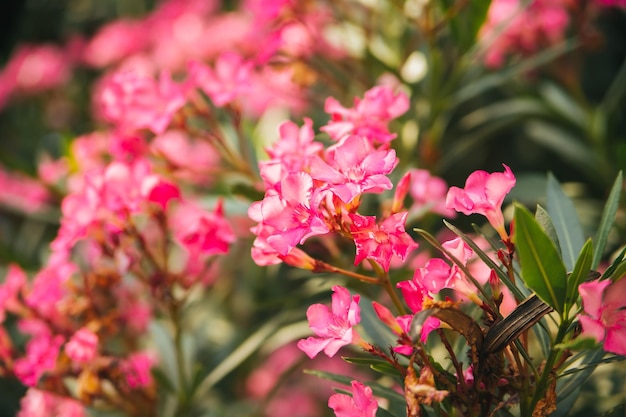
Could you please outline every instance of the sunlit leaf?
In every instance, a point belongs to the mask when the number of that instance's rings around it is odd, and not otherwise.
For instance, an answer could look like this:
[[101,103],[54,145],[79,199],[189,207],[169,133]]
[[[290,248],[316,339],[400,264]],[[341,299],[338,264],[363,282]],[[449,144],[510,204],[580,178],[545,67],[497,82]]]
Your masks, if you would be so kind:
[[529,211],[523,206],[516,204],[514,218],[515,225],[513,238],[519,257],[521,267],[522,277],[527,286],[533,290],[543,301],[560,313],[563,311],[566,294],[566,271],[558,251],[548,236],[541,228]]
[[553,222],[560,242],[563,259],[567,270],[572,270],[576,262],[577,257],[584,243],[584,237],[578,216],[575,208],[572,202],[563,192],[560,185],[553,175],[548,175],[546,195],[547,197],[547,210]]

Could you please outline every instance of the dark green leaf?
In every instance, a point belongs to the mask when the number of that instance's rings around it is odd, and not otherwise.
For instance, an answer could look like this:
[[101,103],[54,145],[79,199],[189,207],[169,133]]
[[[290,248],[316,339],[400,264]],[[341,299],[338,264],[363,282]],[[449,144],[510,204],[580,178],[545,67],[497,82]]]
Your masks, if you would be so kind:
[[575,208],[571,200],[563,192],[560,185],[553,175],[549,173],[547,183],[547,210],[554,224],[559,240],[561,247],[563,259],[567,270],[572,270],[576,262],[577,257],[584,243],[584,238],[581,225]]
[[591,269],[593,256],[593,243],[591,239],[588,239],[581,250],[574,268],[568,279],[567,304],[572,306],[578,298],[578,287],[587,277]]
[[625,246],[622,250],[614,260],[610,266],[606,269],[602,275],[602,279],[610,279],[615,275],[616,271],[616,270],[622,263],[626,256],[626,248]]
[[171,393],[175,393],[176,389],[175,387],[166,374],[162,369],[155,367],[151,368],[151,372],[159,387],[164,388],[167,392]]
[[557,311],[562,314],[566,295],[566,271],[558,251],[548,236],[541,228],[529,211],[523,206],[516,204],[514,218],[514,233],[513,237],[519,257],[523,279],[527,286],[533,290],[541,299]]
[[614,183],[604,208],[600,224],[595,239],[596,249],[591,268],[596,269],[601,261],[607,241],[609,233],[612,227],[620,200],[621,189],[623,185],[622,171],[620,171]]

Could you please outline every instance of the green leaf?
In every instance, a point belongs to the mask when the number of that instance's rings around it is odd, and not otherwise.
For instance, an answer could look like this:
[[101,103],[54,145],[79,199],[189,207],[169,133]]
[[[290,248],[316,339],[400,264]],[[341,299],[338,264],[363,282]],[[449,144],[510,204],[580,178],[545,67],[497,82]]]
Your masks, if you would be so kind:
[[522,277],[527,286],[533,290],[543,301],[560,313],[563,313],[567,287],[565,266],[554,244],[526,208],[515,203],[514,224],[515,224],[513,238],[519,257],[521,267]]
[[610,266],[604,271],[602,275],[602,279],[611,279],[616,273],[617,268],[622,264],[622,262],[626,256],[626,245],[614,260]]
[[612,281],[616,281],[616,280],[621,278],[622,277],[626,274],[626,261],[620,261],[622,262],[618,263],[609,277]]
[[555,345],[555,349],[563,350],[584,351],[595,350],[598,346],[598,342],[594,339],[590,337],[577,337],[577,338],[570,340],[566,342]]
[[567,295],[567,301],[568,305],[573,305],[578,298],[578,287],[587,277],[591,269],[593,256],[594,256],[593,243],[591,239],[588,239],[581,250],[574,268],[568,279],[567,286],[568,286]]
[[602,258],[607,241],[609,233],[612,227],[620,200],[621,189],[623,185],[623,181],[622,170],[618,174],[604,208],[600,224],[595,238],[596,248],[591,268],[595,269],[597,268]]
[[535,214],[535,219],[550,238],[558,249],[560,249],[560,245],[557,233],[551,218],[550,217],[548,212],[542,206],[538,205]]
[[554,224],[561,246],[563,261],[568,271],[572,270],[576,262],[577,256],[584,244],[584,239],[581,225],[575,208],[572,202],[563,192],[560,185],[553,175],[549,173],[547,181],[547,210]]

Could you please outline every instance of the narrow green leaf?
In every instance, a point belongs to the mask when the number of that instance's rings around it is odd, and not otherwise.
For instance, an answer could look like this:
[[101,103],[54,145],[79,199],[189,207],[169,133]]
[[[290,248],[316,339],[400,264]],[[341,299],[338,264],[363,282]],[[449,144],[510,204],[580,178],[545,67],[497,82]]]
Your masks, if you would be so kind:
[[612,227],[620,200],[621,189],[623,185],[623,180],[622,171],[620,171],[617,176],[610,193],[604,208],[600,224],[595,239],[596,249],[591,267],[596,270],[602,258],[607,241],[609,233]]
[[[390,402],[397,401],[401,402],[405,405],[405,399],[401,394],[389,388],[376,383],[367,382],[366,385],[370,386],[375,395],[388,399]],[[317,370],[305,369],[303,373],[312,375],[348,386],[350,386],[351,382],[354,378],[349,376],[341,375],[323,371]]]
[[549,173],[547,181],[547,210],[554,224],[561,246],[563,258],[567,270],[572,270],[576,262],[577,256],[584,244],[584,239],[581,225],[575,208],[572,202],[563,192],[560,185],[553,175]]
[[617,268],[619,267],[626,256],[626,245],[613,261],[611,265],[606,269],[602,275],[602,279],[611,279],[611,278],[615,273]]
[[593,243],[591,239],[588,239],[581,250],[574,268],[568,279],[567,286],[568,286],[567,297],[567,301],[568,305],[573,305],[576,301],[578,297],[578,287],[587,277],[591,269],[593,256],[594,256]]
[[609,277],[612,281],[616,281],[616,280],[621,278],[622,277],[626,274],[626,261],[621,261],[623,262],[617,263],[615,268],[611,275]]
[[515,203],[514,224],[515,224],[513,238],[519,257],[523,279],[527,286],[533,290],[543,301],[560,313],[563,312],[566,295],[566,271],[561,258],[554,244],[526,208]]
[[542,228],[554,243],[556,248],[560,250],[560,245],[557,233],[551,218],[548,212],[542,206],[538,205],[535,214],[535,220],[539,223]]

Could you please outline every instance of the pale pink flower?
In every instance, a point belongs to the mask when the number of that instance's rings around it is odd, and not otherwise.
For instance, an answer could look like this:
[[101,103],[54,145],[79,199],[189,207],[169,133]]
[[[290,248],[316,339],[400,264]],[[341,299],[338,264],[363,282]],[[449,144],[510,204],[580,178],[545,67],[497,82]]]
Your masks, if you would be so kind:
[[48,328],[43,325],[33,324],[23,320],[19,325],[20,330],[33,334],[26,346],[25,356],[17,359],[14,365],[14,372],[17,378],[25,385],[30,387],[34,387],[42,376],[47,372],[55,369],[58,355],[62,344],[64,343],[64,338],[60,335],[53,335]]
[[393,187],[391,182],[387,176],[399,162],[393,149],[383,150],[376,150],[369,140],[361,136],[347,136],[336,144],[328,148],[323,159],[315,155],[311,160],[311,177],[317,180],[324,181],[330,190],[346,203],[350,202],[359,195],[366,192],[373,193],[380,193]]
[[406,112],[409,107],[409,97],[403,92],[396,92],[388,86],[376,86],[365,93],[363,99],[355,98],[353,108],[345,108],[335,99],[331,97],[327,98],[325,105],[325,112],[331,115],[331,121],[325,126],[319,129],[329,134],[335,140],[339,140],[348,135],[357,135],[366,137],[371,142],[388,143],[397,136],[389,132],[388,123]]
[[82,404],[76,400],[65,397],[61,397],[45,391],[34,388],[29,388],[20,402],[20,410],[16,417],[88,417]]
[[220,163],[220,156],[216,149],[210,144],[204,140],[192,138],[185,132],[177,130],[169,130],[164,133],[156,137],[151,141],[150,148],[152,152],[166,159],[171,169],[176,177],[181,179],[200,184],[208,184],[212,180],[219,169]]
[[[318,206],[322,199],[318,192],[314,189],[312,177],[303,172],[287,174],[278,185],[281,194],[272,189],[267,192],[265,197],[262,201],[253,203],[247,212],[250,218],[264,225],[260,228],[255,229],[256,233],[266,232],[265,240],[279,255],[287,255],[291,249],[302,243],[311,236],[326,234],[330,230]],[[267,229],[268,225],[272,229]]]
[[98,336],[88,329],[83,327],[74,333],[69,342],[65,346],[65,351],[70,359],[76,362],[84,363],[92,360],[96,357],[98,348]]
[[281,124],[279,128],[279,138],[271,147],[266,150],[271,159],[267,161],[263,161],[259,162],[260,173],[266,184],[266,188],[272,188],[279,182],[282,177],[290,172],[305,172],[309,170],[310,162],[311,158],[323,149],[323,144],[314,140],[315,135],[312,126],[312,121],[305,117],[303,126],[299,128],[295,123],[288,121]]
[[83,52],[83,60],[89,65],[95,67],[103,67],[114,64],[129,56],[142,50],[147,47],[148,35],[147,28],[143,21],[139,21],[127,19],[121,19],[108,23],[101,27],[95,35],[90,39]]
[[188,273],[196,273],[201,272],[204,262],[209,256],[224,254],[228,252],[230,244],[234,242],[236,238],[231,226],[224,216],[222,202],[217,203],[214,211],[206,211],[194,203],[182,200],[174,209],[169,217],[170,227],[176,239],[188,253],[189,257],[187,261]]
[[610,352],[626,356],[626,275],[614,282],[608,280],[587,282],[580,285],[579,289],[585,314],[578,315],[583,330],[581,336],[590,337],[603,344],[604,350]]
[[0,77],[11,86],[11,90],[15,93],[35,93],[53,88],[65,83],[69,78],[71,74],[71,61],[60,47],[50,44],[43,44],[39,45],[22,45],[16,50],[3,70]]
[[225,52],[217,58],[213,68],[207,66],[199,62],[195,61],[190,64],[189,69],[190,85],[197,87],[206,93],[216,106],[220,107],[232,102],[247,91],[254,65],[235,52]]
[[18,297],[26,283],[26,275],[18,265],[14,264],[10,264],[4,281],[0,285],[0,324],[4,322],[7,311],[15,311],[20,304]]
[[521,0],[493,0],[488,12],[486,21],[479,33],[480,41],[489,45],[485,58],[485,64],[490,67],[497,68],[503,65],[506,56],[517,53],[526,56],[558,42],[564,38],[569,23],[568,0],[532,0],[527,6]]
[[448,186],[444,180],[431,174],[428,170],[422,169],[414,169],[410,171],[411,180],[409,193],[413,200],[411,211],[415,211],[421,214],[428,211],[439,214],[445,217],[453,217],[455,213],[452,209],[446,207],[446,197]]
[[503,216],[501,207],[505,197],[514,186],[516,182],[516,179],[509,167],[503,164],[506,170],[502,173],[497,172],[490,174],[482,170],[475,171],[467,178],[464,189],[457,187],[451,187],[447,194],[446,203],[446,207],[463,213],[469,215],[474,213],[484,215],[490,223],[504,240],[508,240],[508,235],[505,229]]
[[358,304],[360,299],[358,294],[351,297],[348,290],[340,286],[333,286],[332,304],[330,310],[327,306],[320,304],[311,305],[307,310],[307,318],[309,322],[309,326],[318,337],[309,337],[298,342],[298,348],[307,354],[310,358],[314,358],[322,349],[326,355],[330,357],[334,356],[341,347],[348,345],[357,340],[358,336],[353,329],[360,321],[360,308]]
[[291,114],[295,115],[302,114],[306,108],[308,103],[308,88],[296,82],[297,72],[295,66],[279,67],[265,65],[251,75],[251,79],[249,89],[245,95],[245,100],[241,100],[241,105],[245,114],[255,117],[260,117],[268,108],[275,108],[287,110]]
[[0,204],[16,208],[27,213],[31,213],[39,211],[43,209],[51,198],[50,194],[46,187],[36,180],[19,173],[7,171],[0,165]]
[[404,261],[411,251],[419,247],[405,230],[405,224],[407,215],[406,211],[392,215],[386,218],[378,225],[375,216],[362,216],[358,214],[350,214],[351,221],[350,230],[354,239],[356,247],[355,265],[367,258],[372,259],[379,263],[385,271],[389,270],[390,262],[393,254],[397,256]]
[[173,81],[168,71],[162,71],[158,80],[147,74],[140,73],[136,71],[119,71],[105,78],[96,93],[95,98],[97,107],[96,111],[102,115],[104,119],[123,131],[131,131],[143,129],[149,129],[156,134],[162,134],[169,125],[174,115],[185,103],[185,95],[182,87]]
[[58,307],[59,303],[68,293],[67,283],[76,270],[76,266],[69,262],[58,257],[48,262],[48,264],[35,275],[30,291],[25,298],[25,303],[30,307],[37,311],[46,318],[53,319],[58,315]]
[[378,408],[378,404],[376,400],[373,396],[372,389],[357,381],[351,381],[352,391],[352,396],[340,393],[332,395],[329,399],[328,404],[329,408],[333,409],[336,417],[375,417]]
[[152,353],[148,352],[138,352],[132,354],[127,358],[121,362],[120,366],[121,372],[125,375],[127,383],[131,389],[138,388],[147,387],[153,384],[153,380],[151,372],[151,368],[156,364],[156,359]]

